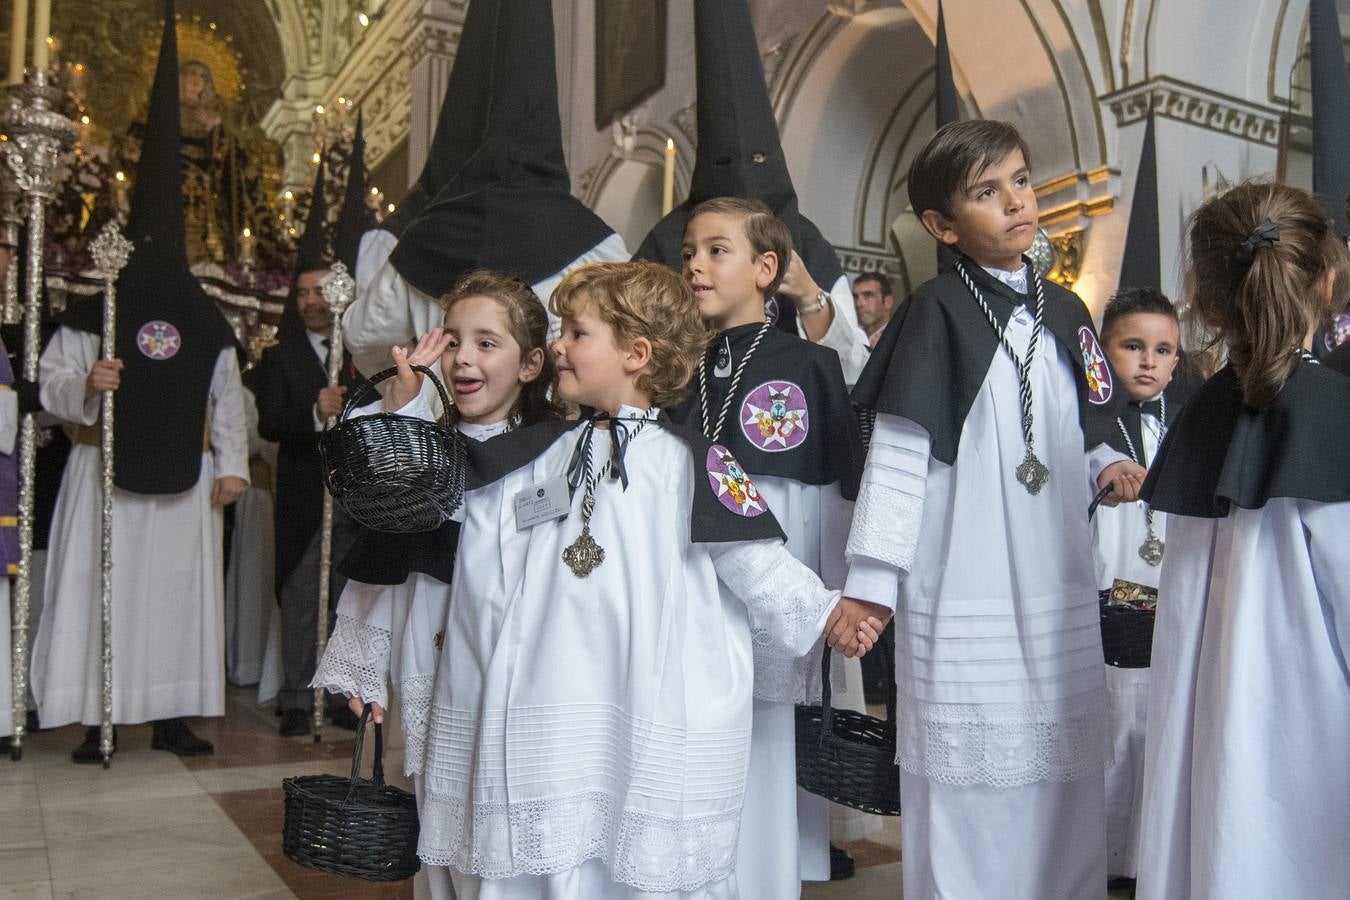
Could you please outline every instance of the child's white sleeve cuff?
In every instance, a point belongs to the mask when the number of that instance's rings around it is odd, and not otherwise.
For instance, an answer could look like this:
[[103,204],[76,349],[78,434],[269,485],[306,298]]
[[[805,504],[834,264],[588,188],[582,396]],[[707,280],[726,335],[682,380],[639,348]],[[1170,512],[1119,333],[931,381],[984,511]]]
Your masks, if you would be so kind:
[[844,596],[884,606],[893,611],[896,610],[899,579],[904,572],[894,566],[884,562],[867,557],[855,557],[851,562],[844,590]]
[[1093,487],[1093,493],[1097,490],[1098,480],[1107,467],[1121,461],[1129,461],[1130,457],[1104,443],[1101,443],[1088,452],[1088,457],[1091,483]]

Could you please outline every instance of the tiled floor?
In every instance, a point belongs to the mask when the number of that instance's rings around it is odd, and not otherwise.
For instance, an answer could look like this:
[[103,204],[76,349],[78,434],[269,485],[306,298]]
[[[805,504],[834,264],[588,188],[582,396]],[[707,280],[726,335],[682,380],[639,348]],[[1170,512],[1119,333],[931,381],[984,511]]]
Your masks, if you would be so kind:
[[[412,881],[383,886],[325,875],[290,862],[281,854],[282,778],[296,774],[345,773],[350,767],[352,734],[327,726],[321,744],[309,738],[280,738],[271,708],[257,708],[248,689],[231,689],[225,718],[193,722],[194,731],[217,744],[214,757],[182,760],[168,753],[151,750],[149,726],[118,728],[119,748],[111,769],[74,765],[67,754],[83,738],[81,729],[70,727],[29,735],[21,762],[0,758],[0,898],[140,900],[167,898],[335,898],[404,900],[413,896]],[[889,820],[871,840],[848,846],[858,862],[858,874],[847,882],[805,886],[805,900],[888,900],[900,897],[898,820]],[[402,771],[397,748],[386,755],[387,774]]]

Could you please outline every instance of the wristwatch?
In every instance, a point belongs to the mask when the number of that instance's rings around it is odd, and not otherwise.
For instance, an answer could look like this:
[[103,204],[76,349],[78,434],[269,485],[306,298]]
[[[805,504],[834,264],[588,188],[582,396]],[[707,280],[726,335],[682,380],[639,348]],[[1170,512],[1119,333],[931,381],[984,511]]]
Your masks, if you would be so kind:
[[815,304],[804,308],[800,306],[798,308],[798,313],[803,316],[815,314],[824,310],[830,304],[831,295],[827,292],[823,290],[819,290],[817,294]]

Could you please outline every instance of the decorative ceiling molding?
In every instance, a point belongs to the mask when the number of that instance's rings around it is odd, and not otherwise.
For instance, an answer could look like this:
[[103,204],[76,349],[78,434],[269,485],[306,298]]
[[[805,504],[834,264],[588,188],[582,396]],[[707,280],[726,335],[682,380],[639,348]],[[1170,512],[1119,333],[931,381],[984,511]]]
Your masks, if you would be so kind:
[[1156,77],[1099,99],[1115,116],[1120,127],[1145,119],[1151,108],[1157,115],[1232,137],[1272,147],[1279,146],[1280,110],[1258,104],[1165,76]]

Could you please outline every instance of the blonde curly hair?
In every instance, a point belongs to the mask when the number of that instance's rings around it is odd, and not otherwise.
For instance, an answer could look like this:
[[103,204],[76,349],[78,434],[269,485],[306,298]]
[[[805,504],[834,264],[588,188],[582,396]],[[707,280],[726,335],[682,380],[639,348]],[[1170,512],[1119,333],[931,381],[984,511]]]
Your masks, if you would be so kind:
[[561,319],[573,318],[586,307],[613,330],[616,344],[623,345],[644,337],[652,346],[651,360],[636,380],[637,389],[647,394],[656,406],[670,406],[682,401],[687,384],[713,335],[699,313],[693,293],[681,276],[664,265],[644,261],[595,263],[583,266],[566,275],[550,298],[550,310]]

